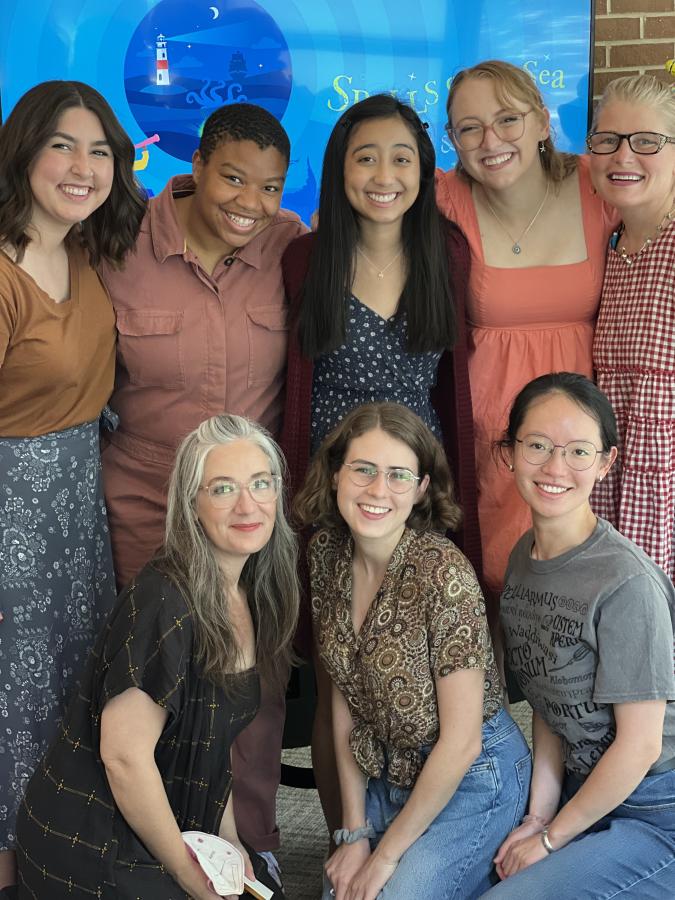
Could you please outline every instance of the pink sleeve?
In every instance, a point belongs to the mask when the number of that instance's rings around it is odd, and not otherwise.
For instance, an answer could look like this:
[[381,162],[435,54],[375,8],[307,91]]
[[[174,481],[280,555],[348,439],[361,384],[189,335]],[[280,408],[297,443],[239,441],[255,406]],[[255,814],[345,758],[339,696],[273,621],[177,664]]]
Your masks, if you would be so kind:
[[[595,197],[597,205],[600,209],[602,218],[603,231],[608,237],[617,228],[621,221],[621,217],[616,208],[607,203],[598,196]],[[578,160],[579,176],[586,190],[595,195],[598,194],[593,186],[590,171],[590,155],[587,153],[579,156]]]
[[446,171],[436,168],[435,175],[436,201],[439,210],[444,216],[452,221],[456,221],[456,212],[455,197],[453,189],[453,185],[456,179],[456,175],[451,171]]

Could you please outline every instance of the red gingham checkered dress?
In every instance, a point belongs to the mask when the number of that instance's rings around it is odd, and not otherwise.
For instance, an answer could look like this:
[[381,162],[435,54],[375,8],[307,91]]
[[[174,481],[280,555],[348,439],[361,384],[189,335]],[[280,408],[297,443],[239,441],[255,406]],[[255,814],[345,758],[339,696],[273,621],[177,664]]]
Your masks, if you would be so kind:
[[612,522],[619,531],[639,545],[672,579],[675,575],[674,530],[675,526],[675,223],[671,223],[666,231],[641,254],[630,256],[630,266],[613,249],[608,250],[607,265],[594,343],[594,362],[599,387],[608,395],[616,413],[620,436],[619,459],[604,481],[596,487],[592,499],[594,511]]

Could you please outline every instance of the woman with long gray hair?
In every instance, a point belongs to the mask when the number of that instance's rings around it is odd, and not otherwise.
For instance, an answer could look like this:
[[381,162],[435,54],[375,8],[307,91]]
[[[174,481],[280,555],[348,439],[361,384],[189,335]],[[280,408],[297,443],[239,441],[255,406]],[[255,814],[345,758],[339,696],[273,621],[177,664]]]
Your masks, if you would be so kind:
[[265,430],[242,417],[225,415],[209,419],[191,433],[179,448],[169,488],[165,548],[122,593],[91,656],[79,694],[70,707],[58,737],[29,784],[18,823],[19,897],[71,897],[74,888],[101,898],[159,900],[188,897],[205,900],[216,896],[186,847],[180,832],[188,830],[218,834],[243,851],[248,876],[267,880],[265,864],[239,842],[231,798],[230,744],[254,717],[259,703],[259,675],[284,688],[298,608],[296,540],[284,517],[282,484],[283,456]]

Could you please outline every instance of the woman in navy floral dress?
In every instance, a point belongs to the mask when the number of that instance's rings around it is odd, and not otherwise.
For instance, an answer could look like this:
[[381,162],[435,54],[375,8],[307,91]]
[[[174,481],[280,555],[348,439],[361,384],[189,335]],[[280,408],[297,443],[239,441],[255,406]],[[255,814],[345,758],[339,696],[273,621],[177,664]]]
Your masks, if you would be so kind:
[[[318,231],[295,240],[287,249],[282,264],[291,313],[285,409],[281,443],[289,464],[292,490],[300,488],[310,459],[327,433],[353,408],[368,402],[398,402],[415,412],[443,443],[455,479],[464,516],[461,531],[453,536],[480,573],[480,542],[477,522],[472,417],[466,357],[464,302],[469,258],[467,243],[457,228],[437,213],[434,189],[435,153],[425,128],[415,112],[389,95],[375,95],[352,106],[339,119],[327,144],[322,173]],[[314,771],[331,832],[337,825],[339,805],[331,743],[329,683],[317,660],[319,695],[314,731]],[[309,611],[300,620],[309,632]]]

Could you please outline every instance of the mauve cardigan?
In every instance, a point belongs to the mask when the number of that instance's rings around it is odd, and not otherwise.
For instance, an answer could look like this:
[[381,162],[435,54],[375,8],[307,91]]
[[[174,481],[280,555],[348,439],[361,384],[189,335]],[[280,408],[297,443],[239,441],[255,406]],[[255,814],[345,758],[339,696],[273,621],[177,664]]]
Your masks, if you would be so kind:
[[[467,241],[454,224],[445,221],[445,229],[452,294],[455,304],[457,328],[457,341],[452,352],[444,352],[439,363],[437,381],[431,397],[441,424],[444,446],[455,481],[457,497],[463,513],[462,525],[457,533],[447,533],[467,556],[482,581],[482,559],[477,507],[477,491],[475,469],[473,420],[468,369],[468,354],[465,315],[465,299],[469,275],[470,257]],[[292,327],[289,337],[285,404],[280,442],[289,467],[291,497],[299,489],[305,476],[310,456],[310,435],[313,361],[302,355],[296,329]],[[282,258],[282,271],[286,295],[290,305],[289,320],[294,323],[316,235],[308,233],[291,241]]]

